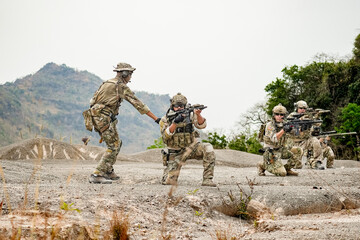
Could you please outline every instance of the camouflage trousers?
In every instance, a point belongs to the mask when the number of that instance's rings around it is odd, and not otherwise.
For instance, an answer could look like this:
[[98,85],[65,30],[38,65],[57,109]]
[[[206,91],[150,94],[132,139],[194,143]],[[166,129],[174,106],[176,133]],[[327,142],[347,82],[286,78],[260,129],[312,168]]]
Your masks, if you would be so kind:
[[101,175],[112,172],[113,170],[113,165],[115,164],[116,160],[121,148],[122,142],[119,137],[117,130],[116,125],[118,121],[116,119],[115,121],[108,123],[110,124],[108,128],[103,132],[101,134],[99,133],[105,143],[106,143],[107,149],[105,153],[102,157],[97,166],[96,169],[99,173],[97,174]]
[[328,168],[332,168],[334,163],[335,155],[333,151],[330,146],[326,146],[322,148],[323,160],[326,158],[327,158],[327,162],[326,167]]
[[[316,163],[322,161],[322,149],[319,140],[315,137],[311,137],[301,142],[296,142],[295,141],[294,146],[300,147],[302,148],[304,153],[306,152],[307,154],[307,161],[311,168],[316,168]],[[302,157],[302,155],[300,159],[301,161]]]
[[[289,149],[284,147],[278,150],[272,150],[272,152],[268,149],[264,152],[263,157],[263,162],[261,162],[257,165],[264,171],[266,170],[269,172],[277,176],[286,176],[288,171],[292,168],[294,167],[301,157],[303,153],[302,149],[299,147],[293,147]],[[287,163],[284,166],[281,160],[282,159],[288,159]]]
[[203,160],[203,165],[204,169],[203,174],[203,180],[208,180],[206,179],[212,180],[214,175],[215,159],[215,153],[211,144],[207,143],[196,142],[177,153],[170,153],[169,159],[168,159],[166,168],[164,170],[162,180],[162,184],[174,184],[176,183],[180,173],[181,167],[185,164],[186,160],[191,159]]

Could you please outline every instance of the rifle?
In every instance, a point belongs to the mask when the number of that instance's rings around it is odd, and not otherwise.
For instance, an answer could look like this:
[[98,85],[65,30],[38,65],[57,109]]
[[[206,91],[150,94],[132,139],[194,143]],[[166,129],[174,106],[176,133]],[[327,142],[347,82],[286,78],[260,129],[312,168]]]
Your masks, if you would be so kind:
[[306,112],[307,113],[312,114],[316,114],[320,115],[320,114],[332,112],[330,110],[326,110],[322,109],[319,108],[314,110],[313,108],[308,108]]
[[316,119],[318,118],[320,114],[327,113],[331,112],[329,111],[331,110],[315,109],[315,110],[312,108],[308,108],[306,112],[302,113],[296,113],[292,114],[292,117],[295,119],[299,119],[303,116],[307,116],[312,119]]
[[289,118],[287,119],[288,121],[284,123],[284,126],[288,125],[293,129],[295,129],[295,134],[297,137],[300,133],[300,131],[303,131],[308,129],[311,128],[312,125],[317,123],[321,123],[324,121],[320,120],[310,120],[306,119],[302,120],[299,119],[294,117],[295,118]]
[[335,131],[329,131],[327,132],[320,132],[318,136],[316,137],[320,138],[329,136],[330,137],[336,137],[348,135],[356,135],[359,133],[355,132],[339,133],[338,133]]
[[360,154],[358,149],[360,149],[360,134],[356,132],[338,133],[335,131],[330,131],[328,132],[322,132],[317,136],[315,137],[320,138],[325,138],[324,140],[324,142],[327,146],[328,142],[328,139],[327,141],[326,137],[342,137],[348,135],[356,135],[356,141],[357,149],[355,148],[356,155],[357,161],[360,161]]
[[190,105],[185,108],[181,110],[168,113],[167,116],[171,122],[172,121],[180,114],[184,114],[183,115],[187,116],[196,109],[198,109],[202,110],[208,107],[200,104],[193,104],[195,105]]

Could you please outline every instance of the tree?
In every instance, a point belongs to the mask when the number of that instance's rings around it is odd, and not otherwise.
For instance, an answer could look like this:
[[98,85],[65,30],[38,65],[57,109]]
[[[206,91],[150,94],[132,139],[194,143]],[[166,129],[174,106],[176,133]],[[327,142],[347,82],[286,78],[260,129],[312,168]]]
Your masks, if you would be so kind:
[[201,140],[204,142],[210,143],[216,149],[225,149],[228,143],[225,135],[219,136],[217,132],[212,132],[208,134],[208,139],[206,140]]

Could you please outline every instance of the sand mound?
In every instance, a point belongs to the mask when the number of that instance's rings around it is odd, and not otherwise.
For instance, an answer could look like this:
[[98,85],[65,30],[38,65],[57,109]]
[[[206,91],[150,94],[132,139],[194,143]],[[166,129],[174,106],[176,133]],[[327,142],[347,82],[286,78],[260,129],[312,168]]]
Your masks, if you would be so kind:
[[104,153],[106,149],[98,147],[81,145],[73,145],[52,139],[40,137],[38,138],[30,139],[19,142],[2,148],[0,148],[0,159],[14,160],[27,159],[76,159],[87,160],[85,159],[99,160]]

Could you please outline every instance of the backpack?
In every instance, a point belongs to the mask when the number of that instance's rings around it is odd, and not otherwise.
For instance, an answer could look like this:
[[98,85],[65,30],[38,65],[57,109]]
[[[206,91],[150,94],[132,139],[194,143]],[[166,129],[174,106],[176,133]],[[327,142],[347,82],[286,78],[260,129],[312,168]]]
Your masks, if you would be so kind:
[[258,138],[259,142],[263,142],[264,140],[265,130],[267,123],[266,121],[266,123],[262,123],[259,130],[258,134]]

